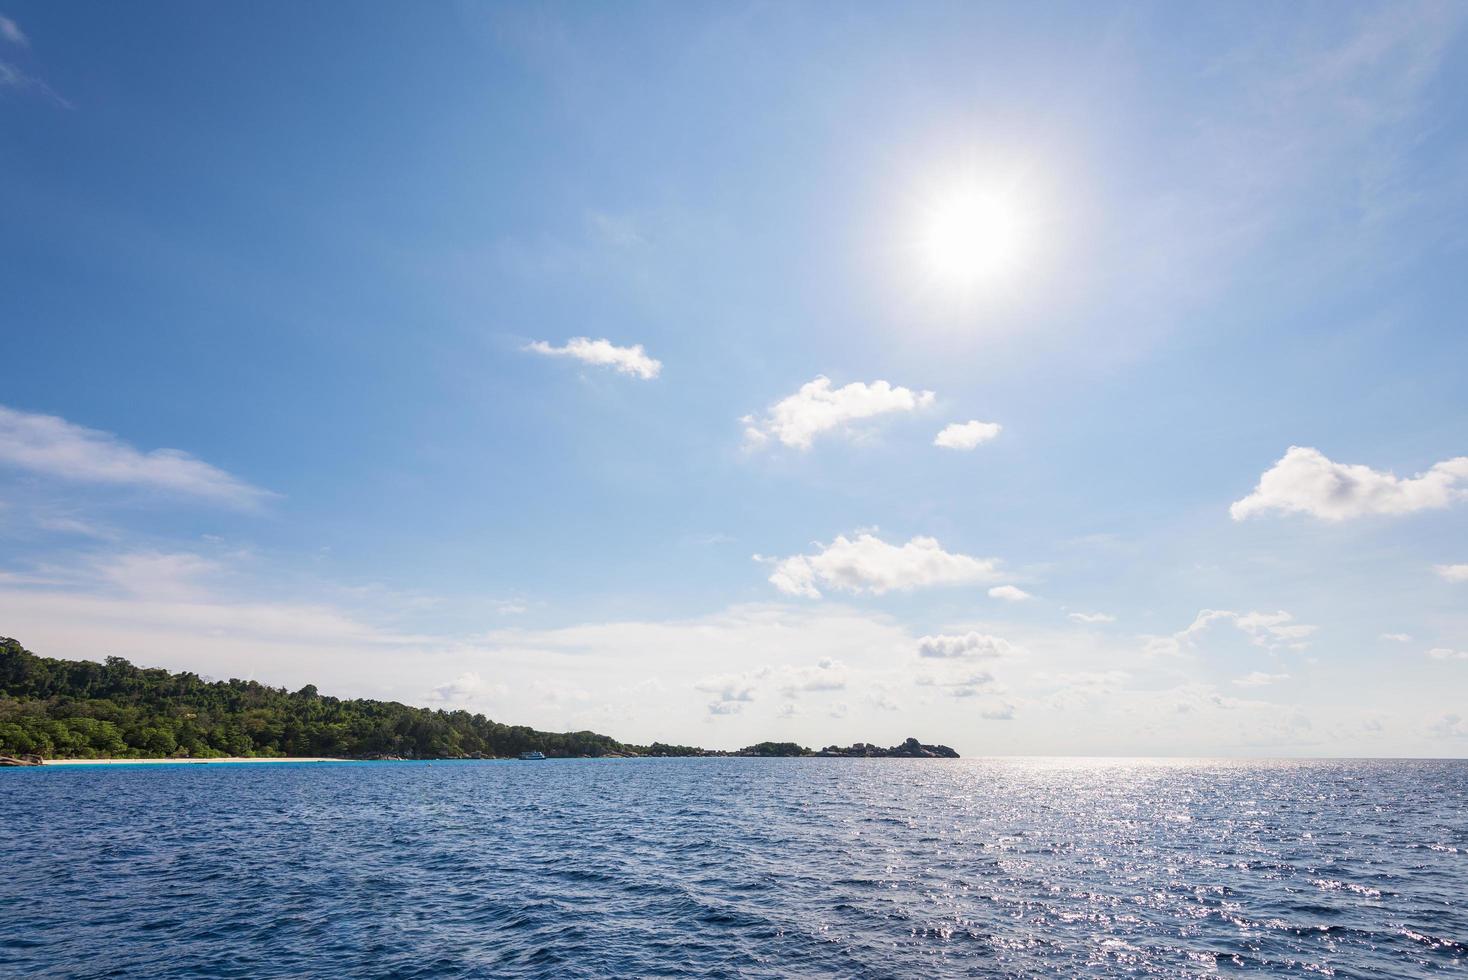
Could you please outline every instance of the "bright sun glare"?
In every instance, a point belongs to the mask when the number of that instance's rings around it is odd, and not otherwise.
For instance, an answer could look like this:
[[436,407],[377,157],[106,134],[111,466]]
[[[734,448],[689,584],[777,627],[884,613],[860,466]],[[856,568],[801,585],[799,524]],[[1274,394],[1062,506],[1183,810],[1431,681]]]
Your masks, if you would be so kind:
[[920,252],[928,273],[945,286],[966,289],[999,282],[1016,272],[1029,249],[1028,228],[1022,208],[1012,194],[971,186],[957,187],[934,199],[927,211],[920,234]]

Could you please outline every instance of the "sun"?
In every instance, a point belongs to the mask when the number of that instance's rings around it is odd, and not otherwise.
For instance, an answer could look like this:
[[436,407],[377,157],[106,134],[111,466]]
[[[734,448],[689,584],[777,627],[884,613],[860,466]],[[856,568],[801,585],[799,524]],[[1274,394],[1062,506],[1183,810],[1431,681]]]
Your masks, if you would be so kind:
[[927,275],[944,286],[965,290],[1001,283],[1019,271],[1030,250],[1030,227],[1023,204],[1010,190],[963,183],[933,196],[923,214],[917,242],[920,261]]

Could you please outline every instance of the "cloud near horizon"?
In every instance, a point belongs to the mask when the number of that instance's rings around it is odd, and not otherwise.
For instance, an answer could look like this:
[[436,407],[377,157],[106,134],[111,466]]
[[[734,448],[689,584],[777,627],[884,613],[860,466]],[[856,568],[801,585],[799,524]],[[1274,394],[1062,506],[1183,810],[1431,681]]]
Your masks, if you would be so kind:
[[[879,595],[893,591],[904,592],[926,587],[990,581],[997,575],[997,560],[946,552],[935,538],[918,536],[901,545],[889,544],[867,531],[850,538],[841,535],[815,552],[775,560],[775,569],[768,579],[782,594],[821,598],[819,587],[859,594]],[[756,554],[756,561],[767,560]]]
[[634,376],[644,380],[652,380],[659,376],[662,366],[660,361],[647,355],[643,346],[639,344],[623,347],[615,345],[606,339],[593,340],[586,337],[574,337],[558,348],[545,341],[535,341],[525,346],[526,351],[554,357],[569,357],[591,365],[613,367],[617,372]]
[[250,508],[279,495],[252,485],[181,450],[163,448],[144,453],[111,434],[74,424],[56,416],[25,412],[0,406],[0,462],[36,473],[82,483],[135,486],[200,498],[236,508]]
[[1236,522],[1268,513],[1302,513],[1333,522],[1370,515],[1397,515],[1428,509],[1441,509],[1468,496],[1459,484],[1468,483],[1468,457],[1458,457],[1434,464],[1428,471],[1410,478],[1399,478],[1388,471],[1378,471],[1364,465],[1335,463],[1315,448],[1292,446],[1273,467],[1263,474],[1253,492],[1230,506],[1230,515]]
[[753,415],[742,417],[746,446],[759,447],[774,439],[788,447],[808,451],[817,436],[835,430],[844,430],[852,423],[888,414],[916,411],[931,406],[936,397],[932,391],[917,391],[878,380],[871,383],[853,382],[834,390],[828,377],[818,376],[794,393],[774,404],[764,420],[757,420]]

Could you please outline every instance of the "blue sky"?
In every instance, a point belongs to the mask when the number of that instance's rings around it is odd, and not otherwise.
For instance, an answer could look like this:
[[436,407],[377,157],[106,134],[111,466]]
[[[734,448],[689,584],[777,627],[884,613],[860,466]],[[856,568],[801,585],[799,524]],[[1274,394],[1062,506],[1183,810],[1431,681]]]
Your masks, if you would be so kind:
[[1452,4],[1181,7],[1170,5],[621,4],[615,6],[4,3],[0,13],[0,214],[0,631],[49,656],[100,657],[481,711],[507,721],[729,747],[768,737],[820,743],[924,737],[973,753],[1464,754],[1468,749],[1468,283],[1468,99],[1463,8]]

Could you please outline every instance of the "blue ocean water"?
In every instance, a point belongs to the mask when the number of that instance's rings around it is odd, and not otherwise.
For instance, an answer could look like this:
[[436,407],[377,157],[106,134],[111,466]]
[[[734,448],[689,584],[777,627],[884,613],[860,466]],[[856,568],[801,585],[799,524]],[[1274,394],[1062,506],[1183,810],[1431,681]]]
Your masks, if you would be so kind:
[[1196,976],[1244,972],[1352,977],[1468,975],[1468,763],[1437,761],[1218,762],[1212,761],[692,759],[0,769],[0,974],[9,977],[677,977]]

